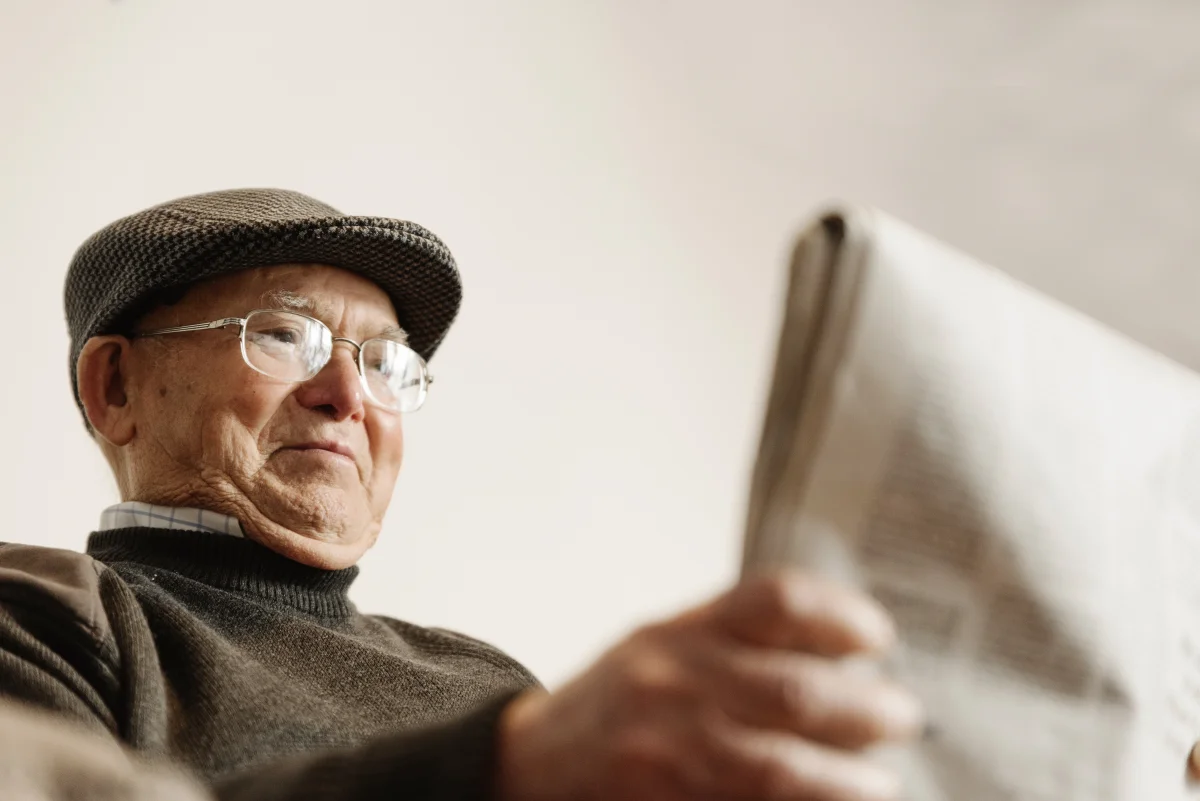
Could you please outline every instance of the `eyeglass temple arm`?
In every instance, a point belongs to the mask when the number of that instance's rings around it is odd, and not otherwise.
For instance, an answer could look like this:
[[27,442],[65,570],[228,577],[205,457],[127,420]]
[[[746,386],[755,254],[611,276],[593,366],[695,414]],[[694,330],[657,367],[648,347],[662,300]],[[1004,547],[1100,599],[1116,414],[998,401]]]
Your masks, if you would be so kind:
[[173,333],[187,332],[223,328],[232,325],[238,325],[239,327],[245,323],[245,318],[224,318],[215,321],[158,329],[136,334],[139,337],[154,336]]

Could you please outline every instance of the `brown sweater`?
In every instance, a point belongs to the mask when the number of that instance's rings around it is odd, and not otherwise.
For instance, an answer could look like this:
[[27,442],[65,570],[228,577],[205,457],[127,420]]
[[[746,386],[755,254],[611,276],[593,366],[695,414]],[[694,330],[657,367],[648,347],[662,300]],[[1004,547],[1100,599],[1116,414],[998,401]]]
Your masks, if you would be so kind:
[[452,801],[490,797],[494,723],[507,700],[537,681],[520,664],[488,645],[454,633],[358,613],[346,594],[358,570],[324,571],[300,565],[247,540],[206,533],[151,529],[123,529],[91,535],[86,554],[24,545],[0,545],[0,695],[71,720],[154,759],[167,759],[197,776],[217,798],[241,801],[363,801],[386,798]]

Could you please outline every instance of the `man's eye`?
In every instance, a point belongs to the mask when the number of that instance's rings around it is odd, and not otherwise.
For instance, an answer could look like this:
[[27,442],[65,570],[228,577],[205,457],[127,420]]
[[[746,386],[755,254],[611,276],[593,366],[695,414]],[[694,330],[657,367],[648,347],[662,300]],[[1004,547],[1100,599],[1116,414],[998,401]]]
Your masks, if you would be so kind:
[[300,333],[294,329],[286,328],[279,328],[261,332],[259,336],[265,344],[285,344],[289,345],[296,344],[300,341]]

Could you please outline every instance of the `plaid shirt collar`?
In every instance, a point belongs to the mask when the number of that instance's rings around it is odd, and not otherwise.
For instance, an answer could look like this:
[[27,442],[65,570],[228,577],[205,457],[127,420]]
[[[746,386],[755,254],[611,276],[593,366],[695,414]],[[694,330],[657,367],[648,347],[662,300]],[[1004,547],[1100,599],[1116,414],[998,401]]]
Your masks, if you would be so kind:
[[131,501],[117,504],[106,508],[101,515],[99,531],[131,527],[144,527],[199,531],[225,534],[237,537],[245,537],[238,519],[230,516],[202,509],[163,506]]

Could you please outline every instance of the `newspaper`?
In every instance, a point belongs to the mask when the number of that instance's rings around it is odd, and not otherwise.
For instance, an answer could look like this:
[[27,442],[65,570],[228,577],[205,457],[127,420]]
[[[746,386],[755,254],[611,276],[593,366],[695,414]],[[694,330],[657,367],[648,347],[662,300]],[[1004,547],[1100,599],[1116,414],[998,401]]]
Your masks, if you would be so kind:
[[899,767],[912,801],[1169,801],[1200,797],[1187,780],[1187,756],[1200,734],[1200,376],[875,210],[853,209],[827,214],[800,237],[793,259],[775,371],[750,493],[743,570],[788,564],[807,567],[865,588],[892,611],[903,639],[890,669],[924,700],[934,731],[923,742],[879,756]]

